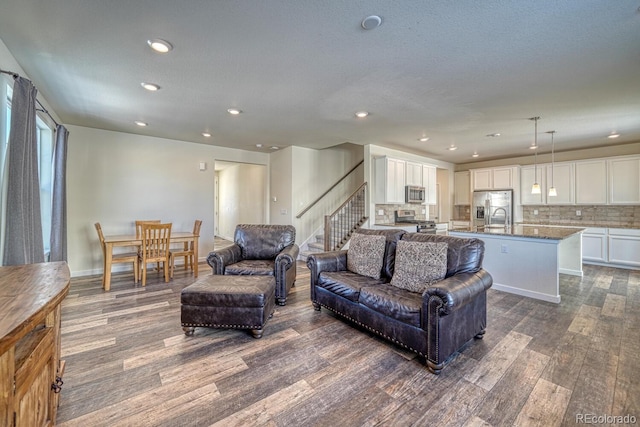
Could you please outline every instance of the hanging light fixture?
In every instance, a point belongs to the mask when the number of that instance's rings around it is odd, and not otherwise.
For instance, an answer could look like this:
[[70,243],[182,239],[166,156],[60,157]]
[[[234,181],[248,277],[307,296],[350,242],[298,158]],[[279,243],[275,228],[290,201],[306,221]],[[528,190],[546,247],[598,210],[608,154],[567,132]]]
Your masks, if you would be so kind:
[[556,131],[555,130],[546,132],[551,134],[552,144],[552,151],[551,155],[552,159],[551,174],[551,185],[548,191],[548,196],[551,197],[556,197],[557,195],[557,191],[554,185],[554,135]]
[[541,118],[538,116],[529,119],[534,121],[535,130],[534,133],[534,145],[535,149],[534,160],[534,183],[532,186],[531,194],[541,194],[541,189],[537,179],[537,151],[538,147],[537,140],[537,121]]

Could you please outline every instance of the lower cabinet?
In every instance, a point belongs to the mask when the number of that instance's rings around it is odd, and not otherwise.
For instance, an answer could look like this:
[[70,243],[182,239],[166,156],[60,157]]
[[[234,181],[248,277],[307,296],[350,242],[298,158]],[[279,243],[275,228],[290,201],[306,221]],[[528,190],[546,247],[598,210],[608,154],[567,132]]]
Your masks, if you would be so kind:
[[583,234],[582,242],[583,262],[587,263],[606,264],[613,266],[628,267],[636,269],[640,269],[640,230],[636,229],[602,228],[586,228]]
[[640,267],[640,230],[632,229],[618,229],[610,228],[608,238],[609,254],[608,259],[610,263],[625,265],[636,267]]
[[583,261],[592,261],[605,263],[608,261],[607,248],[608,244],[607,237],[607,228],[586,228],[583,233],[582,242]]

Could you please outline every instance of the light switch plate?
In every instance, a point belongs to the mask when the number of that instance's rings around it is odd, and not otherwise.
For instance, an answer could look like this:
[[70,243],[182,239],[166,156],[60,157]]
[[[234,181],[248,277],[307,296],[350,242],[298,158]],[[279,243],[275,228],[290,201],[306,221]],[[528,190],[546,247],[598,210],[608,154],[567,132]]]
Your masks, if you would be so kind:
[[581,210],[576,210],[576,216],[581,216]]
[[379,211],[378,209],[378,214],[379,216],[383,216],[384,214],[384,210],[380,209]]

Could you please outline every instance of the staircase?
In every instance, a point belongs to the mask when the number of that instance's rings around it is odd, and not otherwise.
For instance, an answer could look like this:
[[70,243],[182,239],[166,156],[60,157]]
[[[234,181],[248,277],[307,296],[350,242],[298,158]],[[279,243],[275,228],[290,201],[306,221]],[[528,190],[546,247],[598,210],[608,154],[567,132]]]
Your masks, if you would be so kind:
[[365,182],[354,192],[347,199],[344,203],[331,214],[325,216],[324,226],[324,230],[323,234],[315,236],[315,242],[308,243],[307,247],[300,252],[300,258],[305,261],[310,254],[320,252],[338,250],[343,248],[349,240],[353,232],[364,224],[369,218],[365,216],[366,204],[366,191],[367,183]]

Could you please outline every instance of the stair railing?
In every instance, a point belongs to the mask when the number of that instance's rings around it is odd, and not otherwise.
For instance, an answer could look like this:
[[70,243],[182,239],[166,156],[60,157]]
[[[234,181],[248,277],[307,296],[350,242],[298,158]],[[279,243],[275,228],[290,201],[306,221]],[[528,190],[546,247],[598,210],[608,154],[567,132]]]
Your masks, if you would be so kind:
[[350,175],[360,166],[364,164],[364,160],[362,160],[351,169],[339,179],[324,192],[300,212],[296,216],[297,219],[299,219],[308,211],[315,205],[319,202],[329,193]]
[[363,225],[368,218],[365,214],[366,212],[366,194],[367,182],[364,182],[360,187],[351,194],[347,200],[330,215],[325,215],[324,234],[324,251],[330,251],[342,249],[350,238],[352,233]]

